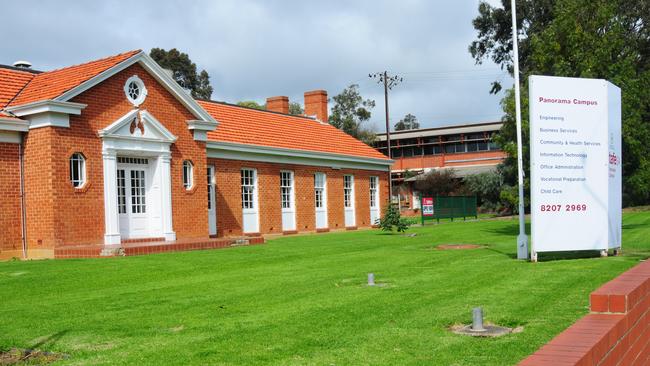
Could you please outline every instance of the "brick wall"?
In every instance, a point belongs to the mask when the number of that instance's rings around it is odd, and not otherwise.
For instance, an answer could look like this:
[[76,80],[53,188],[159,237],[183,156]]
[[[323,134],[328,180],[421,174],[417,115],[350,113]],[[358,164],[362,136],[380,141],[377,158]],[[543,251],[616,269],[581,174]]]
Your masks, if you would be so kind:
[[280,170],[290,170],[294,172],[294,182],[296,209],[296,229],[300,232],[315,231],[314,184],[313,174],[318,171],[327,175],[327,200],[329,228],[332,230],[345,229],[343,201],[343,175],[348,174],[354,175],[356,212],[356,222],[358,227],[371,227],[369,205],[369,176],[380,176],[380,202],[383,212],[387,199],[387,173],[367,170],[337,170],[324,167],[263,163],[217,159],[208,159],[208,164],[215,165],[216,177],[216,191],[217,227],[219,236],[235,236],[242,235],[242,220],[240,174],[241,168],[257,168],[260,229],[260,234],[282,234],[282,221],[280,191]]
[[538,365],[600,365],[604,366],[625,365],[650,365],[650,261],[646,260],[593,292],[590,297],[591,312],[520,363],[521,366]]
[[25,135],[24,156],[26,221],[27,245],[30,250],[42,250],[46,248],[52,248],[59,244],[55,235],[55,197],[53,185],[53,180],[57,173],[53,155],[54,129],[49,127],[32,130]]
[[22,228],[21,224],[20,189],[20,181],[19,144],[9,143],[0,143],[0,241],[0,258],[9,258],[15,256],[22,257],[21,232]]

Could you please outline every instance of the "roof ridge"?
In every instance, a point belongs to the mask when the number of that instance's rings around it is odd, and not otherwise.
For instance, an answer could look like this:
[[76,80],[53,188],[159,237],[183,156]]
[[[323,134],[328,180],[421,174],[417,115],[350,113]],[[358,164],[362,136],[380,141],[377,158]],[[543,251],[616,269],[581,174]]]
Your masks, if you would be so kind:
[[143,52],[142,49],[133,50],[100,58],[84,62],[63,67],[56,69],[45,71],[43,71],[37,75],[47,74],[64,70],[85,65],[97,62],[103,61],[132,53],[134,55],[138,53]]
[[223,101],[218,101],[209,99],[195,98],[195,100],[208,103],[220,104],[223,105],[250,110],[260,112],[270,113],[280,115],[291,117],[295,117],[305,119],[312,121],[321,122],[314,118],[304,115],[298,115],[287,113],[285,113],[263,109],[259,109],[255,108],[231,103]]
[[43,72],[44,71],[39,70],[35,70],[30,68],[29,69],[16,67],[11,65],[1,64],[0,65],[0,69],[5,69],[13,71],[25,73],[30,74],[39,74]]

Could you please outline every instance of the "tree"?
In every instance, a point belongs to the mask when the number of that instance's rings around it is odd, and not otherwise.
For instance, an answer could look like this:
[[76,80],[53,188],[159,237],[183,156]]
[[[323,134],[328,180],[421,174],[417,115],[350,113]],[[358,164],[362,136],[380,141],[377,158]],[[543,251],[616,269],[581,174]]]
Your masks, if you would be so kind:
[[371,115],[371,109],[375,107],[375,101],[370,99],[364,100],[359,92],[357,84],[352,84],[339,94],[333,97],[334,105],[329,121],[331,125],[370,145],[375,139],[375,134],[371,129],[362,127],[362,124],[370,119]]
[[289,105],[289,114],[294,115],[302,115],[304,114],[304,110],[299,102],[290,102]]
[[447,196],[452,194],[460,188],[460,180],[457,178],[453,169],[442,169],[438,170],[432,170],[419,177],[414,183],[414,188],[424,196]]
[[237,105],[249,108],[257,109],[262,110],[266,110],[266,104],[260,104],[255,101],[249,100],[247,101],[241,101],[237,102]]
[[[520,0],[517,5],[518,23],[520,27],[520,63],[522,86],[522,118],[524,166],[528,177],[528,93],[527,77],[532,74],[607,79],[622,88],[623,166],[623,195],[624,205],[647,204],[650,200],[650,137],[650,27],[650,3],[646,0]],[[493,7],[486,3],[479,4],[479,16],[472,22],[478,33],[478,39],[468,49],[478,64],[489,58],[512,73],[511,47],[510,1],[502,0],[502,7]],[[509,154],[503,169],[506,186],[516,186],[516,144],[514,102],[514,93],[510,89],[502,101],[504,126],[494,140]],[[500,90],[500,85],[493,83],[491,93]],[[502,196],[513,197],[509,192],[502,192]]]
[[149,55],[162,67],[172,71],[172,76],[177,83],[185,89],[190,90],[193,98],[206,99],[210,99],[213,89],[210,84],[208,72],[203,70],[198,74],[196,64],[192,62],[188,55],[179,51],[175,47],[168,51],[161,48],[152,48]]
[[420,125],[415,116],[409,113],[402,119],[398,122],[396,123],[394,127],[395,131],[409,130],[416,129],[420,128]]
[[501,193],[503,186],[503,179],[499,171],[494,171],[470,175],[464,178],[463,182],[468,191],[477,196],[480,205],[485,209],[492,211],[496,211],[501,207],[500,203],[501,199]]

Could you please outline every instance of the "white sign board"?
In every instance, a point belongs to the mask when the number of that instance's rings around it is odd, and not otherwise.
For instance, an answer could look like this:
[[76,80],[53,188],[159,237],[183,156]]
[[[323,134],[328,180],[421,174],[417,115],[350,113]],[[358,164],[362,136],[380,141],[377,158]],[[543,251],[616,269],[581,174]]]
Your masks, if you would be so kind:
[[533,256],[538,252],[583,250],[602,250],[621,247],[621,162],[621,94],[619,88],[605,80],[539,76],[530,76],[529,81],[530,133],[532,244]]

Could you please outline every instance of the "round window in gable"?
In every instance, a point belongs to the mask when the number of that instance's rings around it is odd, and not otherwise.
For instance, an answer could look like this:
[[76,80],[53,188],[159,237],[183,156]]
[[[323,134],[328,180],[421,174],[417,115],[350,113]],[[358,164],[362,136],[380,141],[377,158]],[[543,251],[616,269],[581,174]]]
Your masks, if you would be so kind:
[[124,91],[126,96],[130,103],[137,107],[143,103],[147,95],[147,90],[142,80],[136,75],[134,75],[127,80],[124,86]]

